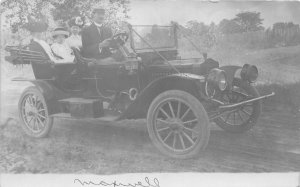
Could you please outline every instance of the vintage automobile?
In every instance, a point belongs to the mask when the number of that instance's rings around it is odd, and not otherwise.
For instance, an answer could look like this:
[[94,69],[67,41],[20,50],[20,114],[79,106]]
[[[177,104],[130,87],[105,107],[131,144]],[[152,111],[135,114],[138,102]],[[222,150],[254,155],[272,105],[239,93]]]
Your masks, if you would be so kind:
[[257,66],[246,64],[242,67],[238,66],[219,66],[218,62],[210,58],[205,53],[202,58],[182,59],[178,56],[177,25],[173,24],[169,26],[128,26],[128,32],[120,33],[113,36],[111,40],[111,49],[118,58],[114,62],[95,65],[95,59],[82,58],[79,50],[74,49],[76,59],[76,63],[56,64],[52,63],[44,56],[38,52],[30,51],[23,47],[11,46],[5,48],[11,53],[5,59],[14,64],[31,64],[36,79],[16,78],[12,81],[30,81],[33,85],[24,91],[19,101],[19,115],[23,130],[30,136],[37,138],[45,137],[51,130],[54,117],[73,118],[95,118],[106,121],[116,121],[126,119],[147,119],[147,128],[153,144],[163,153],[171,157],[180,158],[190,158],[195,156],[205,149],[208,143],[210,134],[210,122],[214,122],[226,131],[237,133],[241,133],[250,129],[256,124],[262,109],[261,100],[275,94],[261,96],[252,84],[258,78],[258,71]]

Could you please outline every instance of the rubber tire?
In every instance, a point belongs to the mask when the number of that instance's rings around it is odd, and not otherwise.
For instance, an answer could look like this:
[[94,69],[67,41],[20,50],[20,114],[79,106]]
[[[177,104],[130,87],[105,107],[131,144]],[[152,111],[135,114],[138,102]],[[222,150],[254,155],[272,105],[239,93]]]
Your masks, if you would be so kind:
[[[224,122],[224,121],[219,118],[216,118],[214,121],[217,125],[223,129],[228,132],[235,133],[242,133],[247,131],[253,128],[257,122],[262,110],[262,101],[260,100],[253,102],[253,112],[251,116],[247,121],[240,125],[232,125],[225,123]],[[242,79],[237,79],[235,78],[233,82],[233,86],[236,86],[243,89],[248,94],[249,94],[255,97],[259,97],[260,95],[256,88],[251,85],[247,82],[240,80]]]
[[[20,122],[22,128],[27,135],[34,138],[43,138],[47,136],[52,128],[53,124],[53,117],[50,117],[48,113],[48,110],[47,105],[45,99],[43,95],[37,87],[33,86],[26,88],[23,92],[20,98],[18,105],[19,114]],[[29,94],[34,94],[38,96],[42,101],[45,106],[46,112],[45,110],[47,117],[48,115],[48,121],[45,125],[45,126],[44,130],[37,134],[31,131],[26,125],[23,120],[21,112],[22,102],[25,96]]]
[[[178,90],[170,90],[162,93],[157,96],[152,102],[148,110],[147,119],[147,125],[148,131],[150,138],[157,149],[167,156],[179,159],[185,159],[192,158],[199,154],[199,153],[205,149],[208,143],[210,134],[209,119],[206,111],[203,106],[198,99],[189,93],[184,91]],[[183,154],[179,154],[173,151],[171,151],[167,149],[161,144],[159,140],[156,136],[154,131],[154,127],[153,120],[156,108],[160,105],[160,103],[170,97],[174,98],[178,98],[190,104],[191,108],[198,119],[201,118],[204,123],[202,124],[201,125],[201,138],[197,145],[187,153]]]

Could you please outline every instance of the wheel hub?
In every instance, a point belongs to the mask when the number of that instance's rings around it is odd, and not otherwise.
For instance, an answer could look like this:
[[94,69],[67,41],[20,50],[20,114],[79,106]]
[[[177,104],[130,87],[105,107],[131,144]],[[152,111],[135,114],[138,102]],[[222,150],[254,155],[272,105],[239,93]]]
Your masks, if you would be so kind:
[[172,130],[176,130],[176,131],[184,129],[183,128],[183,122],[178,118],[172,118],[170,121],[170,128],[171,126]]
[[37,116],[38,114],[38,109],[35,107],[34,106],[30,106],[28,109],[27,115],[28,114],[30,116]]

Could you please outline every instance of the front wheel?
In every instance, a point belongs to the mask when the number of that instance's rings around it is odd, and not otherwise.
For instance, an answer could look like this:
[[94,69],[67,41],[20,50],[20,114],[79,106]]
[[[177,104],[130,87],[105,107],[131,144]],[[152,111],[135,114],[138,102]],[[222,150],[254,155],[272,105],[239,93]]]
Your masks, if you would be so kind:
[[202,150],[204,150],[208,143],[210,132],[208,115],[199,100],[192,95],[186,92],[178,90],[169,90],[158,95],[153,101],[148,109],[147,120],[147,125],[150,138],[156,147],[163,153],[171,157],[184,159],[193,157],[198,154]]
[[[256,124],[259,117],[261,113],[262,107],[261,100],[259,100],[254,102],[246,104],[235,109],[228,111],[224,112],[220,117],[215,119],[214,122],[223,129],[229,132],[237,133],[241,133],[250,130]],[[232,104],[258,97],[260,96],[256,88],[251,85],[247,82],[243,81],[240,79],[234,79],[233,84],[233,90],[230,92],[225,92],[221,97],[221,101],[226,102],[224,103]]]
[[39,138],[41,138],[47,136],[51,129],[53,124],[53,117],[49,116],[47,107],[45,99],[40,90],[33,86],[28,88],[23,92],[19,101],[19,106],[18,104],[19,111],[19,115],[21,123],[21,125],[26,134],[32,137]]

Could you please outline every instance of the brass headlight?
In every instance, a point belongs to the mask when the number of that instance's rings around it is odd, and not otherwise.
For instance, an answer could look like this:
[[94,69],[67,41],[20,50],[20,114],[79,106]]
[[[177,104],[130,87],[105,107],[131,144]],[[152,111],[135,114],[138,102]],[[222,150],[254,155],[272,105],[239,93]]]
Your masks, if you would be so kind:
[[224,91],[227,87],[228,83],[227,85],[226,75],[224,71],[217,68],[212,69],[209,73],[207,78],[207,82],[210,87],[212,86],[214,89],[218,88],[219,90]]
[[226,89],[227,85],[226,76],[225,77],[225,72],[221,72],[223,73],[220,73],[218,82],[219,84],[219,88],[222,92],[223,91]]
[[254,65],[245,64],[242,68],[241,72],[240,74],[242,79],[245,80],[249,81],[251,83],[255,82],[257,80],[258,76],[258,70],[256,66]]

